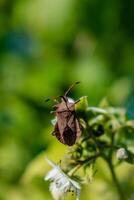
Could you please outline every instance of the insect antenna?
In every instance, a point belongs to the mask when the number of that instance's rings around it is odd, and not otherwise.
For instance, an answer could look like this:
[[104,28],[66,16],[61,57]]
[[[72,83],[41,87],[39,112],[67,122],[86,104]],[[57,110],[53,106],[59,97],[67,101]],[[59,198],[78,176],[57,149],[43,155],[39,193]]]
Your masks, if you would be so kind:
[[69,87],[67,91],[66,91],[64,96],[68,96],[67,95],[74,86],[80,83],[78,80],[77,82],[76,82]]

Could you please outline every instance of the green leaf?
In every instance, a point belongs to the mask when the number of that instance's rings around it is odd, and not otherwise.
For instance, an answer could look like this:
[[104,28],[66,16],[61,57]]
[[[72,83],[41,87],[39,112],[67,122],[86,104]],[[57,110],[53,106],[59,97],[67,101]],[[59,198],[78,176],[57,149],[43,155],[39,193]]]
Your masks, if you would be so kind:
[[77,112],[81,112],[86,111],[87,107],[88,107],[88,103],[87,96],[84,96],[79,99],[80,100],[75,106],[75,108]]

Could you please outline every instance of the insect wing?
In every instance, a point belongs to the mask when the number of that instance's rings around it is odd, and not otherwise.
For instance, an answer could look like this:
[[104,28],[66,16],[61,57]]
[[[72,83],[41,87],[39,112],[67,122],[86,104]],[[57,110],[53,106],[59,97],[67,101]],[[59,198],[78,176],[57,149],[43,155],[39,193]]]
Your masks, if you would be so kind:
[[56,135],[56,137],[60,142],[64,144],[64,141],[61,135],[59,130],[58,123],[56,123],[54,129],[53,133],[52,133],[55,137]]
[[77,137],[78,139],[81,135],[81,127],[79,122],[77,118],[76,117],[75,121],[76,129]]
[[76,138],[76,132],[72,131],[72,129],[68,126],[67,125],[63,133],[63,138],[64,144],[68,145],[69,146],[73,146],[71,145],[75,144]]
[[70,116],[68,121],[67,124],[66,128],[64,129],[62,137],[63,137],[64,144],[68,144],[66,145],[71,146],[75,144],[76,140],[80,137],[81,133],[80,125],[78,120],[77,119],[75,115],[75,112],[71,112],[71,116]]
[[66,128],[68,116],[68,111],[65,112],[57,113],[56,112],[58,126],[60,134],[62,135],[65,128]]
[[56,113],[58,124],[59,130],[61,135],[63,134],[64,130],[66,127],[69,120],[72,115],[73,109],[74,111],[74,107],[73,103],[66,102],[62,101],[58,108],[56,109]]

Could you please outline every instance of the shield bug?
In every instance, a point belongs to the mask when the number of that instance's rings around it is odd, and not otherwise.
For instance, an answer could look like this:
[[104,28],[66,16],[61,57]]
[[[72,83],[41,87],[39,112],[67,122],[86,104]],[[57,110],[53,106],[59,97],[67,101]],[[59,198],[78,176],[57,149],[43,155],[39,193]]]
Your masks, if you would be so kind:
[[80,82],[76,82],[76,83],[70,86],[68,90],[67,90],[63,96],[60,96],[61,100],[61,101],[54,105],[55,110],[54,112],[57,120],[55,125],[54,130],[52,134],[62,143],[66,145],[70,146],[74,145],[77,139],[78,138],[79,138],[81,134],[81,130],[80,126],[79,121],[77,118],[75,110],[75,104],[80,100],[73,102],[68,99],[67,95],[69,92],[74,86],[75,85],[79,83]]

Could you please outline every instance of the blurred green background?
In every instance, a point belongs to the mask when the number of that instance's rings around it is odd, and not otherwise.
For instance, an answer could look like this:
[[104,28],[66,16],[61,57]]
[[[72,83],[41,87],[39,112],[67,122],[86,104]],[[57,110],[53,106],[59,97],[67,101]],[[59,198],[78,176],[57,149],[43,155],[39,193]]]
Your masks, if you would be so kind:
[[[52,199],[48,189],[48,183],[44,182],[43,177],[50,168],[44,159],[45,155],[54,160],[58,161],[66,151],[66,147],[58,142],[51,134],[53,128],[50,121],[53,117],[50,113],[52,109],[52,102],[45,103],[46,98],[63,94],[70,85],[76,81],[81,81],[81,84],[71,91],[70,96],[76,99],[87,94],[90,105],[96,106],[103,97],[107,97],[113,106],[126,106],[129,117],[134,118],[134,11],[134,0],[101,0],[30,0],[0,0],[0,200],[35,200]],[[82,199],[87,200],[94,198],[96,200],[118,199],[116,195],[116,189],[111,181],[109,172],[104,163],[100,160],[98,174],[93,183],[83,188],[82,193]],[[134,174],[134,168],[124,163],[122,170],[118,169],[118,174],[122,183],[128,192],[134,188],[134,180],[128,181]]]

